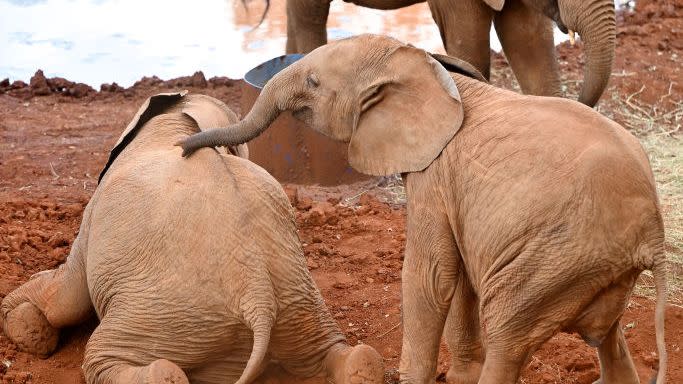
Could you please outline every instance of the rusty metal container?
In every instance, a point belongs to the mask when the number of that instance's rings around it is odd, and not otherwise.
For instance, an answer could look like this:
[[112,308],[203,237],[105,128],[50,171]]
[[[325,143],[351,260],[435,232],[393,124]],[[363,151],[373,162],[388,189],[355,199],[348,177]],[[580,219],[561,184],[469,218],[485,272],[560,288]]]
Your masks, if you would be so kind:
[[[248,143],[250,160],[264,168],[279,181],[300,184],[339,185],[367,179],[368,176],[358,173],[349,166],[347,159],[347,144],[335,141],[315,131],[293,117],[289,111],[281,114],[263,134]],[[242,83],[241,108],[243,117],[250,110],[265,83],[278,72],[304,55],[298,54],[281,56],[259,65],[246,74]]]

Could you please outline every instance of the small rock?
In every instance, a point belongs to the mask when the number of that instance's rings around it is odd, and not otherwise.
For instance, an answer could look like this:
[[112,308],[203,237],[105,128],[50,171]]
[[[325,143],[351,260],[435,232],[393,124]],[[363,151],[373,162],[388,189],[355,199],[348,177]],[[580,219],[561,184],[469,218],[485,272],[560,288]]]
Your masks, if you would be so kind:
[[215,88],[219,86],[232,86],[239,80],[234,80],[227,77],[213,77],[208,80],[208,82]]
[[196,71],[191,77],[190,81],[190,85],[195,86],[193,87],[206,88],[207,86],[207,81],[202,71]]
[[89,86],[89,85],[81,83],[78,83],[68,90],[68,94],[76,98],[81,98],[87,96],[90,92],[94,92],[94,89]]
[[319,264],[317,262],[310,258],[308,258],[307,261],[307,267],[311,270],[313,270],[319,268]]
[[115,82],[111,83],[113,84],[109,84],[105,83],[101,85],[100,90],[102,92],[123,92],[124,88],[119,85]]
[[394,358],[398,357],[398,352],[393,348],[389,346],[388,346],[383,349],[383,354],[385,357]]
[[307,197],[302,197],[297,194],[297,199],[296,208],[300,210],[305,210],[303,211],[309,210],[312,206],[313,200]]
[[15,89],[19,89],[26,88],[27,86],[27,85],[24,81],[20,80],[16,80],[11,84],[10,89],[14,90]]
[[293,186],[287,185],[286,184],[283,188],[289,200],[291,205],[296,207],[298,202],[298,188]]
[[366,277],[366,282],[369,283],[374,283],[374,279],[373,279],[369,277],[367,279]]
[[30,80],[30,87],[31,91],[34,96],[39,95],[49,95],[51,92],[49,86],[42,70],[39,69]]

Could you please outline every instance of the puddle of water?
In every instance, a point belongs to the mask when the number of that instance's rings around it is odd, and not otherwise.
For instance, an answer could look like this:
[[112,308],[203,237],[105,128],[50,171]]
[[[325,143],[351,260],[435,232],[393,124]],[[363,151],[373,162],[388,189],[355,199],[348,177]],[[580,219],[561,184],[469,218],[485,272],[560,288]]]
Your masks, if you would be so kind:
[[[98,88],[101,83],[114,81],[128,87],[143,76],[156,75],[165,79],[188,75],[201,69],[207,77],[218,76],[241,78],[246,71],[264,61],[284,53],[286,34],[285,0],[272,0],[268,16],[260,27],[252,29],[260,18],[264,6],[260,0],[250,1],[246,11],[239,0],[203,0],[200,7],[187,0],[0,0],[0,78],[28,80],[38,68],[43,68],[47,77],[60,76]],[[373,10],[338,1],[332,1],[328,25],[328,38],[332,40],[362,33],[387,34],[432,52],[443,52],[441,40],[426,3],[392,11]],[[493,30],[491,36],[493,50],[500,50],[500,45]],[[566,36],[556,29],[555,38],[556,43],[566,40]],[[615,0],[620,3],[629,1]]]

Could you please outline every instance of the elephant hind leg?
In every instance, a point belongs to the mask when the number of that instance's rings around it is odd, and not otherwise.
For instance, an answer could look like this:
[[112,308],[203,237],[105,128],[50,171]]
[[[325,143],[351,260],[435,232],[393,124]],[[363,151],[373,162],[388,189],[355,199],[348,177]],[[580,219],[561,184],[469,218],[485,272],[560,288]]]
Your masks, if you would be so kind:
[[145,352],[145,348],[151,348],[151,344],[148,340],[140,339],[130,343],[125,343],[130,337],[124,336],[125,326],[120,322],[112,322],[110,318],[105,317],[92,334],[86,346],[83,367],[84,373],[87,383],[91,384],[98,383],[121,384],[189,384],[188,378],[179,366],[165,359],[156,358]]
[[67,326],[75,325],[83,322],[92,314],[93,310],[89,294],[85,272],[85,248],[83,239],[87,237],[87,231],[82,224],[81,232],[74,243],[67,261],[57,269],[41,272],[35,275],[27,282],[6,296],[0,306],[0,316],[5,334],[23,350],[32,353],[42,356],[49,356],[57,346],[58,329]]

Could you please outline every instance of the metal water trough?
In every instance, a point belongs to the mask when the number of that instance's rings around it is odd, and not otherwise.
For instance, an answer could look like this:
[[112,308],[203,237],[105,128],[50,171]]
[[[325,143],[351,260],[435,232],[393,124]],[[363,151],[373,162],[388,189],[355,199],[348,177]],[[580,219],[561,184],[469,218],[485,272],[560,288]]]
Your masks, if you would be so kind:
[[[300,121],[293,118],[289,111],[281,114],[263,134],[248,143],[249,147],[250,160],[264,168],[279,181],[300,184],[340,185],[369,178],[353,170],[349,165],[347,159],[347,144],[335,141],[315,131]],[[301,58],[303,54],[291,54],[278,57],[263,63],[246,73],[242,84],[241,108],[243,117],[249,111],[268,80],[283,69]]]

